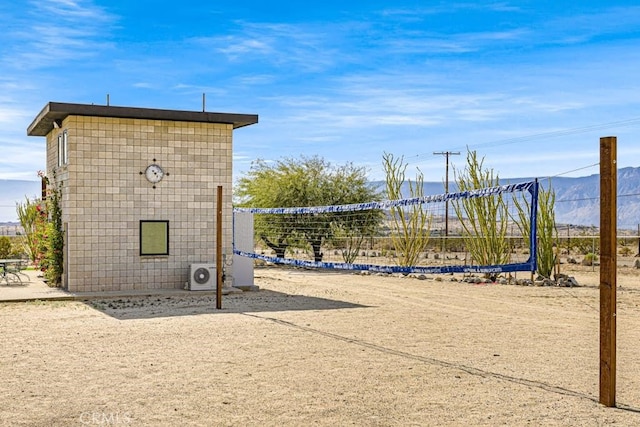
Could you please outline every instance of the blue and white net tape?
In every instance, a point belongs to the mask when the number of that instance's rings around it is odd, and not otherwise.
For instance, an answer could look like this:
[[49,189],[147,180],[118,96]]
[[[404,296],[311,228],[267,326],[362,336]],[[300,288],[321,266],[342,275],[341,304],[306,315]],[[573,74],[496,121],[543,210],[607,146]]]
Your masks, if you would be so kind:
[[330,213],[359,211],[377,209],[387,209],[400,206],[409,206],[417,204],[440,202],[453,199],[483,197],[519,191],[527,191],[534,185],[534,181],[505,185],[455,193],[450,193],[405,199],[363,203],[340,205],[305,207],[256,208],[234,208],[233,212],[261,214],[299,214]]
[[276,264],[290,265],[305,268],[318,268],[342,270],[363,271],[367,271],[383,273],[420,274],[472,273],[485,274],[514,272],[519,271],[532,271],[536,267],[530,262],[509,264],[490,266],[471,266],[467,265],[424,267],[413,266],[411,267],[364,264],[358,264],[310,261],[305,260],[282,258],[269,256],[248,252],[238,250],[234,250],[234,254],[245,257],[257,259]]

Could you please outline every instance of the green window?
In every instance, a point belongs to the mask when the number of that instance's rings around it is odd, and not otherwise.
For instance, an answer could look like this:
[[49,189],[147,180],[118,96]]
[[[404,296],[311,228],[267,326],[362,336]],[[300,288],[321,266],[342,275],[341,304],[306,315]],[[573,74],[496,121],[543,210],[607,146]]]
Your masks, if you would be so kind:
[[140,220],[140,256],[159,255],[169,255],[169,221],[161,220]]

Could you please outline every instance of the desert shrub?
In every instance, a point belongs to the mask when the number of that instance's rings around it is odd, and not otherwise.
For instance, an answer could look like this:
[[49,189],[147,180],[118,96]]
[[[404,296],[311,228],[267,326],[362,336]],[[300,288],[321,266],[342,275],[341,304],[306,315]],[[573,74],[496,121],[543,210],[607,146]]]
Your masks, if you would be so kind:
[[583,265],[590,266],[594,265],[594,264],[598,259],[597,255],[593,253],[586,253],[582,262]]
[[[419,258],[419,254],[427,249],[430,237],[430,227],[432,220],[432,216],[423,205],[412,205],[407,207],[396,206],[390,208],[391,241],[398,256],[398,265],[405,266],[411,266],[416,265]],[[387,196],[391,201],[406,198],[402,191],[406,183],[408,187],[408,196],[411,198],[424,196],[424,178],[422,172],[418,169],[415,180],[405,179],[405,175],[407,167],[403,157],[395,158],[391,153],[383,153],[383,165],[386,176],[386,190]]]
[[585,234],[581,234],[581,235],[571,238],[570,243],[570,249],[584,255],[594,252],[594,247],[596,252],[599,250],[599,238],[597,237],[589,236]]
[[[462,237],[467,250],[475,264],[482,265],[500,265],[508,262],[510,253],[509,244],[506,237],[508,229],[508,211],[507,206],[502,196],[493,198],[470,198],[454,200],[453,206],[457,217],[462,227]],[[483,167],[484,158],[478,159],[476,151],[467,151],[467,165],[463,171],[454,169],[458,189],[462,192],[497,186],[499,185],[499,177],[492,169]],[[486,275],[491,279],[495,279],[495,274],[491,273]]]
[[43,255],[41,249],[43,232],[46,221],[46,212],[44,208],[44,204],[41,199],[34,199],[32,200],[27,197],[24,202],[16,204],[16,211],[25,235],[21,236],[22,244],[27,255],[31,262],[38,264]]
[[447,239],[447,243],[446,247],[448,252],[465,252],[466,250],[465,243],[463,239],[453,238]]
[[0,236],[0,258],[8,258],[11,256],[12,252],[12,244],[10,238],[7,236]]
[[632,255],[633,251],[629,246],[624,246],[619,249],[619,254],[622,256],[628,256]]
[[618,244],[621,246],[625,247],[634,243],[635,243],[635,239],[626,237],[621,237],[619,238],[618,239]]

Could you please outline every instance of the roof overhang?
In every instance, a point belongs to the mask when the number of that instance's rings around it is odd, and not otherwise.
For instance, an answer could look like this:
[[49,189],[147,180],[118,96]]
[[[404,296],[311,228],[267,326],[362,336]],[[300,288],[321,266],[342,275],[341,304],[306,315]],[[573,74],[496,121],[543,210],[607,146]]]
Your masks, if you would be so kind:
[[258,115],[189,111],[110,106],[66,103],[48,102],[29,126],[26,133],[30,136],[45,136],[53,129],[55,125],[59,126],[64,119],[70,115],[117,118],[180,121],[185,122],[218,123],[232,124],[234,129],[258,123]]

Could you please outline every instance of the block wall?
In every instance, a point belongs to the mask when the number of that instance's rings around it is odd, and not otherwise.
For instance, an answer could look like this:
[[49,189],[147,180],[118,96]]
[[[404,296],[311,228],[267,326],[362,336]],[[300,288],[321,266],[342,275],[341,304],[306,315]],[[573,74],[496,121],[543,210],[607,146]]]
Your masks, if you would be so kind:
[[[223,252],[228,259],[232,260],[232,124],[221,124],[74,116],[67,116],[60,129],[53,129],[47,137],[47,175],[61,186],[62,197],[61,205],[66,237],[63,285],[70,291],[89,292],[142,289],[182,288],[188,279],[190,263],[214,263],[216,258],[216,213],[217,185],[223,186]],[[139,220],[169,220],[169,256],[140,256]],[[154,187],[141,173],[151,163],[158,163],[168,175]],[[58,134],[67,129],[68,164],[58,167]]]

